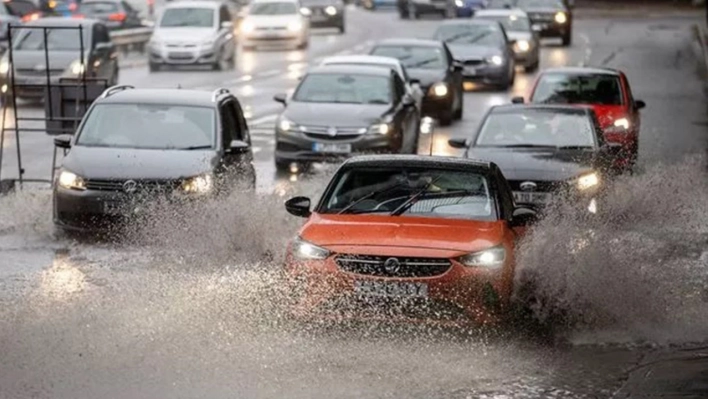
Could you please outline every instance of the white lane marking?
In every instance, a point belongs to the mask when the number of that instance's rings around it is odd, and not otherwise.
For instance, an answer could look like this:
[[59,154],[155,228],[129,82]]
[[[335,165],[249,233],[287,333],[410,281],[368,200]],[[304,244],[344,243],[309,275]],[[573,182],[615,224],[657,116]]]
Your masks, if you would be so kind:
[[273,122],[277,119],[278,114],[270,114],[272,115],[268,115],[249,121],[249,125],[254,126],[261,125],[266,123]]
[[253,78],[253,76],[249,74],[245,75],[244,75],[236,79],[224,82],[227,84],[229,84],[233,85],[245,82],[248,82],[252,80]]
[[280,70],[276,69],[272,69],[274,70],[270,70],[259,73],[257,76],[262,77],[269,77],[278,75],[281,73]]
[[590,63],[590,59],[592,55],[592,49],[590,45],[591,42],[589,36],[583,33],[580,33],[579,36],[583,41],[585,46],[585,52],[583,60],[579,63],[579,67],[584,67]]
[[256,142],[270,143],[271,139],[272,141],[272,136],[274,136],[274,127],[266,131],[251,131],[249,132],[253,141]]

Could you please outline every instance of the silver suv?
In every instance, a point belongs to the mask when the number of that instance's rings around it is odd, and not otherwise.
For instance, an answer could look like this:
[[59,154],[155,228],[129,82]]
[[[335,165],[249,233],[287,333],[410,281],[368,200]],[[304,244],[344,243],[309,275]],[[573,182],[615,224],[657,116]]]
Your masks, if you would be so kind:
[[162,65],[209,65],[216,70],[222,70],[234,65],[235,57],[235,42],[232,17],[226,4],[216,1],[181,1],[169,4],[165,7],[158,20],[149,43],[149,63],[150,71],[158,71]]

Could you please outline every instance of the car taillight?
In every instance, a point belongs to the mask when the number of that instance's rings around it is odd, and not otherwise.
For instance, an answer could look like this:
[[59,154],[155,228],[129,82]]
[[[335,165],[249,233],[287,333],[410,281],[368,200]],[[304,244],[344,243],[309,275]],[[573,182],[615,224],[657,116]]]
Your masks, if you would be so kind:
[[80,19],[84,19],[85,17],[85,15],[81,14],[75,14],[74,13],[73,18]]
[[31,13],[26,15],[21,18],[22,22],[26,22],[33,21],[39,19],[40,15],[41,14],[34,12],[36,13]]
[[110,14],[108,18],[111,21],[124,21],[126,18],[126,14],[124,13],[112,13],[114,14]]
[[75,3],[70,3],[68,7],[70,11],[74,12],[77,8],[77,4]]

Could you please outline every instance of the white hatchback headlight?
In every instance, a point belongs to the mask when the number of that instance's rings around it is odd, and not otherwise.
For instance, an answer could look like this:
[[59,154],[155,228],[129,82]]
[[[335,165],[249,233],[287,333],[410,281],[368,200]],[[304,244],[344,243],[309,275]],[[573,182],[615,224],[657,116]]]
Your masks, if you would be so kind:
[[292,32],[297,32],[303,29],[303,25],[301,21],[292,21],[287,25],[287,29]]
[[390,125],[387,123],[378,123],[380,124],[375,124],[371,126],[368,130],[369,133],[374,134],[386,135],[387,134],[392,130]]
[[0,63],[0,74],[4,74],[8,73],[9,69],[9,64],[8,60],[2,60]]
[[465,255],[459,258],[458,261],[464,265],[470,267],[479,267],[493,269],[503,266],[506,256],[506,252],[503,246],[495,247]]
[[578,189],[582,190],[586,190],[598,186],[600,183],[600,176],[596,173],[590,173],[577,178],[577,185]]
[[515,50],[516,48],[517,52],[525,52],[529,51],[530,47],[530,43],[526,40],[518,40],[515,45]]
[[185,180],[181,186],[183,192],[193,194],[206,194],[212,191],[214,186],[213,177],[209,174],[204,174],[202,175],[196,176]]
[[284,132],[289,132],[293,131],[297,129],[297,125],[288,119],[284,117],[282,117],[278,123],[277,125],[280,130]]
[[306,7],[302,7],[300,10],[301,15],[310,16],[312,13],[310,9]]
[[323,260],[330,256],[331,252],[326,249],[309,242],[299,237],[297,237],[293,242],[291,248],[292,254],[296,259],[303,260]]
[[331,16],[333,16],[337,14],[337,10],[336,7],[333,6],[329,6],[325,8],[325,13],[326,13]]
[[62,170],[60,174],[58,180],[58,185],[63,188],[84,191],[86,188],[85,180],[81,177],[72,172],[66,170]]
[[71,63],[69,67],[69,71],[74,75],[80,75],[84,73],[86,69],[84,62],[83,64],[80,60],[76,60]]
[[562,12],[558,12],[555,16],[554,18],[556,22],[560,24],[565,24],[563,23],[567,22],[567,18],[566,14]]
[[246,33],[250,33],[254,31],[255,30],[255,26],[252,22],[248,21],[244,21],[241,25],[240,28],[242,32]]

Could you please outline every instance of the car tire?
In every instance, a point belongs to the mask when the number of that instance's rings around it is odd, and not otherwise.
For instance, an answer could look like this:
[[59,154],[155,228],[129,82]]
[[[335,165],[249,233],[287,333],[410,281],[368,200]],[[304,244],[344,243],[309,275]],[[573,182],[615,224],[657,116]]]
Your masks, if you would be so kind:
[[572,34],[573,33],[569,32],[562,36],[562,45],[565,47],[567,47],[571,45],[572,41]]
[[464,104],[464,90],[460,88],[458,96],[459,94],[458,108],[454,111],[453,115],[453,119],[456,120],[461,120],[463,116]]
[[155,63],[151,63],[153,62],[149,63],[149,72],[156,72],[160,71],[160,65]]

